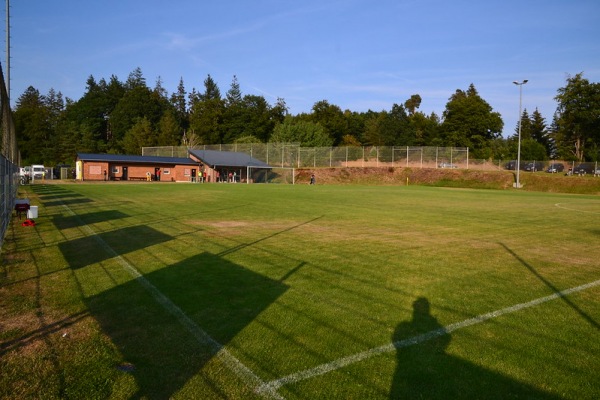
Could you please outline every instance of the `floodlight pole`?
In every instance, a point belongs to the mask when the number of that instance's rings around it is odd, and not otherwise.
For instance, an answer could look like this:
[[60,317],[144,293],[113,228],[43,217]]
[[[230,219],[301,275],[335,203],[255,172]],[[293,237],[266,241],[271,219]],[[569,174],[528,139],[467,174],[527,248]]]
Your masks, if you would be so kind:
[[5,85],[9,102],[8,106],[10,110],[10,98],[11,94],[10,87],[10,0],[6,0],[6,63],[5,67],[6,73],[6,80]]
[[528,80],[524,80],[520,82],[516,81],[513,81],[514,84],[519,86],[519,116],[518,139],[518,151],[516,169],[516,182],[514,185],[515,188],[521,188],[520,179],[520,169],[521,147],[521,139],[522,117],[522,86],[528,82]]

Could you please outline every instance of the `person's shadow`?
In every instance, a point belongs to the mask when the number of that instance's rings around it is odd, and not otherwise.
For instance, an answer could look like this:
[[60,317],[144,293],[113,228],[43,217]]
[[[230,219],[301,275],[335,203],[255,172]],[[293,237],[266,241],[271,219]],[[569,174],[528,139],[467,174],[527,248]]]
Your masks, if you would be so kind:
[[396,328],[392,340],[397,349],[397,364],[390,392],[390,399],[446,399],[450,398],[493,399],[519,398],[534,399],[557,399],[561,397],[546,392],[446,353],[452,337],[430,312],[430,305],[427,298],[420,297],[413,304],[413,320],[401,322]]

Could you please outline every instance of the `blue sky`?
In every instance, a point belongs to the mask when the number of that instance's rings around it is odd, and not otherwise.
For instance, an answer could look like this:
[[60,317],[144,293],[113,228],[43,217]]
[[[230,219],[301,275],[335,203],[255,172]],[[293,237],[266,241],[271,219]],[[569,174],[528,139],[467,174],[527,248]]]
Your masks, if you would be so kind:
[[[51,87],[76,101],[83,95],[87,79],[91,74],[97,80],[115,75],[123,82],[135,68],[140,67],[149,87],[153,87],[159,75],[167,92],[174,93],[181,77],[188,92],[194,88],[203,92],[203,81],[210,73],[224,96],[236,74],[243,94],[262,95],[273,105],[278,97],[285,100],[292,114],[310,111],[315,102],[323,100],[351,111],[390,110],[394,103],[401,104],[415,93],[422,97],[421,111],[441,115],[450,96],[458,89],[466,90],[472,82],[480,94],[504,119],[504,136],[514,133],[519,114],[519,89],[511,82],[526,79],[530,80],[523,88],[523,106],[531,112],[537,107],[549,124],[556,109],[554,98],[568,76],[582,72],[591,82],[600,82],[600,0],[492,0],[488,1],[390,0],[369,1],[363,0],[217,0],[106,0],[102,1],[58,0],[49,1],[13,0],[11,4],[11,94],[13,104],[30,85],[46,95]],[[4,68],[6,54],[1,57]]]

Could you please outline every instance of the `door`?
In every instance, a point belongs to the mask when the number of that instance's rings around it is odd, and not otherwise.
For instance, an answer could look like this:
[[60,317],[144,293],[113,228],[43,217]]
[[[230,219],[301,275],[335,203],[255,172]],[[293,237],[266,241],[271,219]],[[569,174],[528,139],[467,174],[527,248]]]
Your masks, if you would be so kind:
[[122,176],[121,180],[128,180],[128,168],[127,166],[123,166],[122,169]]

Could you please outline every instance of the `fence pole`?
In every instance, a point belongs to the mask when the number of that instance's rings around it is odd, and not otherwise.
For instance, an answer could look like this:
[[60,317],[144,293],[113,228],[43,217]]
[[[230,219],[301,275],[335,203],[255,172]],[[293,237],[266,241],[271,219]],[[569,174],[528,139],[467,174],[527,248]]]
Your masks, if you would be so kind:
[[365,149],[363,145],[362,147],[362,165],[363,169],[365,165]]

